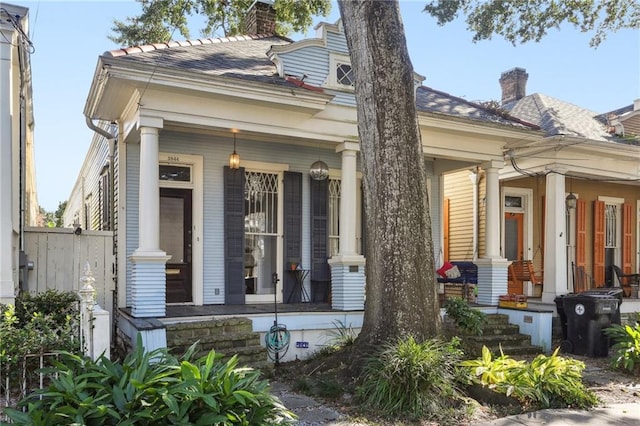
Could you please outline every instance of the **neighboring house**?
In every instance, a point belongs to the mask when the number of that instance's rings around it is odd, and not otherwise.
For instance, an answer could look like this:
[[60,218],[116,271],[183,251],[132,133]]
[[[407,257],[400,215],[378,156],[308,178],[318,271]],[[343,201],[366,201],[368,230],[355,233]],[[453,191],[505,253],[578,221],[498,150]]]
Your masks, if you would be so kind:
[[0,91],[1,95],[0,100],[0,303],[13,303],[27,275],[28,261],[24,248],[23,234],[25,226],[36,226],[38,207],[36,191],[33,145],[33,104],[30,59],[33,46],[27,35],[29,30],[28,8],[0,2]]
[[601,115],[596,117],[607,126],[607,131],[612,134],[618,135],[631,143],[635,141],[636,144],[640,143],[640,99],[636,99],[633,104]]
[[[297,312],[289,318],[289,329],[307,330],[332,328],[336,319],[359,328],[364,304],[365,262],[357,122],[352,71],[342,24],[319,23],[316,37],[296,42],[274,35],[273,9],[259,1],[253,5],[264,13],[254,15],[256,27],[246,36],[163,43],[111,51],[100,55],[84,112],[91,127],[99,130],[83,167],[89,180],[105,176],[97,171],[112,169],[107,178],[113,180],[111,219],[116,240],[118,328],[130,338],[139,329],[156,327],[154,319],[171,320],[179,310],[182,316],[214,315],[226,312],[222,307],[235,307],[233,312],[251,316],[253,306],[277,303]],[[494,304],[507,287],[506,260],[500,257],[500,213],[499,170],[504,167],[504,144],[537,143],[545,136],[536,126],[491,111],[476,104],[421,85],[423,78],[415,75],[416,99],[428,178],[435,250],[440,252],[443,174],[461,169],[483,170],[487,177],[483,257],[476,259],[479,269],[479,299]],[[97,182],[78,183],[70,197],[64,223],[75,220],[90,228],[102,222],[91,214]],[[320,161],[327,166],[327,180],[312,179],[309,166]],[[254,329],[268,330],[272,317],[254,318]],[[310,309],[309,299],[326,304],[320,309]],[[97,127],[95,123],[115,123],[115,128]],[[307,277],[293,269],[298,266],[309,272]]]
[[[500,171],[501,210],[502,225],[500,255],[511,261],[517,259],[533,260],[536,268],[544,274],[543,302],[552,303],[555,297],[582,287],[612,282],[611,265],[620,266],[625,273],[638,272],[640,263],[640,193],[639,189],[640,151],[637,138],[630,136],[631,129],[638,118],[637,105],[601,115],[569,103],[541,94],[526,95],[527,72],[520,67],[501,74],[502,108],[512,116],[537,125],[545,132],[545,137],[535,141],[523,141],[505,144],[505,167]],[[459,220],[453,214],[472,191],[468,172],[445,176],[445,197],[451,208],[447,237],[450,259],[471,258],[475,254],[483,255],[482,241],[475,246],[468,235],[472,220]],[[579,268],[594,281],[575,282],[575,268]],[[481,191],[476,210],[480,212],[477,226],[482,227],[484,205]],[[532,288],[510,288],[510,292],[532,294]],[[576,199],[575,206],[567,207],[567,197]],[[622,305],[623,310],[633,309],[630,301]]]

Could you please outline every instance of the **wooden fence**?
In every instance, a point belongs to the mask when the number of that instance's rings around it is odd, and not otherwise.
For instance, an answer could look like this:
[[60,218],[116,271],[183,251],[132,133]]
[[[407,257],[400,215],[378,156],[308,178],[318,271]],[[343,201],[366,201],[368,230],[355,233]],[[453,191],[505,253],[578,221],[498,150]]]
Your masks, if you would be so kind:
[[85,270],[88,261],[95,280],[96,296],[96,303],[109,312],[111,318],[113,318],[113,301],[115,286],[113,271],[115,259],[113,252],[113,233],[109,231],[89,231],[83,230],[79,235],[75,234],[73,229],[63,228],[49,228],[27,227],[24,234],[25,242],[25,249],[29,262],[33,262],[33,269],[28,271],[26,289],[33,295],[49,289],[54,289],[60,291],[73,291],[77,292],[80,288],[80,280]]

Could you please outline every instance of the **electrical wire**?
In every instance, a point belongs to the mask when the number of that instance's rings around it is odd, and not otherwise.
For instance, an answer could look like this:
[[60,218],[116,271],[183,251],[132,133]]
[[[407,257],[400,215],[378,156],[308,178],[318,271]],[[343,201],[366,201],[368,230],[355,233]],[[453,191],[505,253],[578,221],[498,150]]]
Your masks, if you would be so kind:
[[[34,45],[26,33],[25,33],[20,24],[18,18],[10,13],[6,8],[0,8],[0,12],[3,12],[8,17],[8,21],[20,35],[20,39],[27,47],[27,53],[31,54],[35,53],[35,49]],[[11,41],[4,37],[7,42],[11,43]]]

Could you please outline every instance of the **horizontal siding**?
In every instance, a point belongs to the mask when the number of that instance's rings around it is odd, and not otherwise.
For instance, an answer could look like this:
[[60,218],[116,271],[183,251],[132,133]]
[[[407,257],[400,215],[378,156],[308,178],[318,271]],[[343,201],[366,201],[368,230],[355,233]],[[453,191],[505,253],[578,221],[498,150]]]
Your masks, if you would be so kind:
[[281,55],[284,65],[284,71],[286,75],[290,75],[295,77],[301,79],[303,75],[307,76],[304,81],[309,84],[315,86],[322,87],[326,82],[329,70],[329,55],[327,50],[323,48],[315,46],[305,47],[295,51],[286,53]]
[[439,267],[443,261],[442,256],[441,238],[440,234],[442,218],[442,202],[440,188],[440,175],[434,175],[433,166],[433,161],[425,161],[425,165],[427,177],[430,182],[431,186],[429,189],[429,206],[431,221],[432,240],[433,244],[435,266]]
[[444,197],[450,199],[449,230],[449,260],[471,260],[473,257],[473,204],[472,185],[468,177],[469,172],[465,170],[459,172],[448,174],[444,176]]
[[[233,148],[230,138],[211,137],[198,134],[186,134],[174,132],[161,132],[160,151],[181,154],[201,155],[204,159],[204,171],[203,206],[204,210],[203,259],[204,304],[224,304],[224,261],[223,240],[224,230],[223,211],[224,207],[223,190],[223,167],[228,164],[228,157]],[[249,141],[238,135],[236,149],[240,156],[240,165],[247,161],[288,164],[290,171],[303,173],[303,247],[302,265],[306,267],[310,265],[310,225],[308,168],[315,161],[322,159],[332,168],[339,169],[341,165],[341,155],[332,150],[309,147],[292,146],[287,144]],[[217,288],[219,294],[215,295]]]
[[[127,175],[126,188],[126,257],[130,256],[138,246],[138,207],[139,193],[138,189],[139,177],[139,172],[140,144],[126,144],[126,149]],[[126,285],[126,297],[127,307],[131,307],[131,285]],[[131,263],[127,260],[127,283],[131,283],[132,272]]]
[[333,52],[337,52],[347,54],[349,54],[349,52],[345,36],[343,31],[338,33],[330,31],[329,30],[326,34],[327,49]]

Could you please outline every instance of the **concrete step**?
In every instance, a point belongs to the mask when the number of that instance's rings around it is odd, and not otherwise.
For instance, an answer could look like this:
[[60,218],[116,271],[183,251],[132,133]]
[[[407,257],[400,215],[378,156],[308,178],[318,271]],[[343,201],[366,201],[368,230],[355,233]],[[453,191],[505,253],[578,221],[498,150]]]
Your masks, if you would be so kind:
[[238,366],[247,366],[265,371],[269,374],[272,367],[267,366],[269,362],[266,349],[260,343],[260,334],[252,331],[252,321],[247,318],[236,318],[227,319],[176,323],[167,325],[167,344],[173,354],[179,355],[185,352],[193,343],[198,342],[197,349],[194,359],[207,355],[212,349],[225,356],[221,359],[225,361],[234,355],[238,355]]

